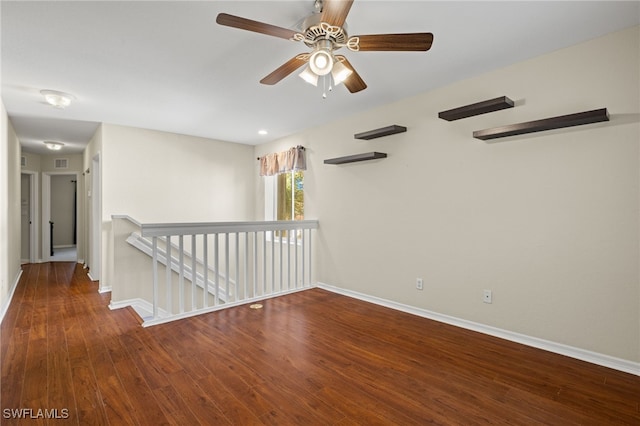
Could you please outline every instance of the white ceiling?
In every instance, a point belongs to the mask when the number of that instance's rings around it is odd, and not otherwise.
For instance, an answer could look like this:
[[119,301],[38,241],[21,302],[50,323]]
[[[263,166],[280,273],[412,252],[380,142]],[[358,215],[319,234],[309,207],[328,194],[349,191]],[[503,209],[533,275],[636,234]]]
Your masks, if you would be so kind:
[[[2,99],[25,151],[42,153],[44,139],[65,141],[67,153],[81,152],[100,121],[248,144],[259,144],[371,108],[423,92],[640,23],[640,1],[535,2],[384,1],[356,0],[347,19],[349,35],[412,32],[433,32],[433,48],[427,52],[344,52],[369,87],[354,95],[339,86],[322,100],[322,90],[305,83],[294,73],[275,86],[262,85],[258,81],[293,56],[308,50],[303,44],[215,24],[216,14],[223,12],[292,29],[313,10],[313,0],[296,1],[252,1],[148,2],[22,1],[1,3],[1,43]],[[78,99],[64,111],[49,107],[38,92],[45,88],[74,94]],[[258,136],[258,129],[268,129],[268,136]]]

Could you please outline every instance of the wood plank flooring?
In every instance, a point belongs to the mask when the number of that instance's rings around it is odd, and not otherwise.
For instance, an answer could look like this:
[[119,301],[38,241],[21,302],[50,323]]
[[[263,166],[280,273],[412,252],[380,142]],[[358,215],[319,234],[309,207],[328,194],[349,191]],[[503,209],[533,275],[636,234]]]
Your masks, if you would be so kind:
[[[432,424],[455,425],[498,424],[527,425],[640,425],[640,377],[627,374],[315,289],[265,301],[263,309],[253,310],[245,306],[144,329],[132,309],[108,310],[109,294],[101,295],[80,267],[70,262],[27,265],[0,330],[1,383],[0,424],[220,425],[397,425]],[[11,409],[30,409],[28,419],[7,418]],[[38,408],[64,417],[53,420],[38,417]]]

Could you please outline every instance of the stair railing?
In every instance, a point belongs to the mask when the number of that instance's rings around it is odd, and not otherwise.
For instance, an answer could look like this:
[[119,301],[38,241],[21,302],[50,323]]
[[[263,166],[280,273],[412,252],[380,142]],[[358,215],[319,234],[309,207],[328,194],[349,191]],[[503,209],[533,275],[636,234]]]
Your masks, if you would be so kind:
[[[152,273],[142,271],[120,275],[126,281],[138,281],[137,277],[150,277],[152,289],[132,290],[131,285],[145,286],[145,283],[122,283],[123,279],[113,280],[124,288],[118,292],[114,285],[112,292],[112,305],[117,307],[135,304],[126,301],[113,301],[113,297],[131,298],[132,293],[138,295],[136,299],[148,304],[148,316],[143,318],[145,326],[157,324],[190,316],[257,301],[310,288],[314,285],[312,266],[313,252],[313,235],[318,226],[317,220],[288,221],[201,223],[142,224],[123,216],[114,216],[115,246],[120,240],[136,247],[138,254],[133,253],[134,248],[122,249],[123,254],[114,256],[117,270],[119,258],[122,264],[131,263],[134,256],[152,257],[145,263]],[[126,226],[121,224],[116,227],[115,220],[129,219]],[[141,269],[133,266],[128,270]]]

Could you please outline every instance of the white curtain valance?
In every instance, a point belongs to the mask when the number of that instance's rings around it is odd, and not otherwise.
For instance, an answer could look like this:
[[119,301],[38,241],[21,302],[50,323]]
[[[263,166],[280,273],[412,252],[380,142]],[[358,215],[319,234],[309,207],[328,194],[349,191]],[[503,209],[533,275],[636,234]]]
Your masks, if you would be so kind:
[[305,148],[301,146],[293,147],[286,151],[268,154],[259,158],[260,164],[260,176],[269,176],[300,170],[306,170]]

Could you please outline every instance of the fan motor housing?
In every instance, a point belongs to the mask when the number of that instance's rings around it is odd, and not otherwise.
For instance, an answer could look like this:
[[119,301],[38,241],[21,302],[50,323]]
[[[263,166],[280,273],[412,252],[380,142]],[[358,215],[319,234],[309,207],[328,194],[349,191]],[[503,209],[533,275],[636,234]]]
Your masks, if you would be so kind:
[[346,23],[341,27],[332,26],[321,21],[321,14],[314,14],[305,19],[303,25],[304,29],[304,43],[311,47],[315,45],[318,40],[327,39],[331,41],[335,45],[337,44],[336,48],[347,43],[348,40],[347,27]]

